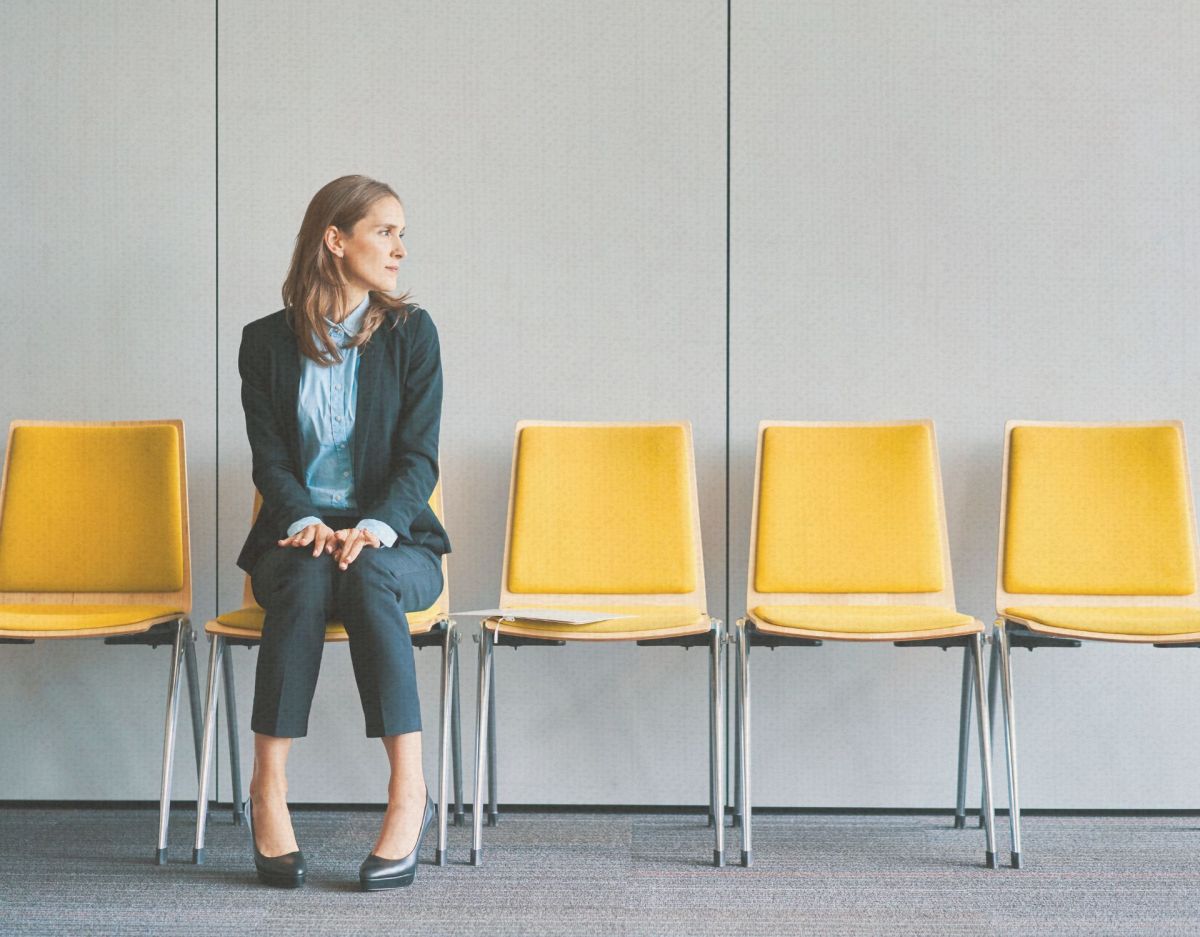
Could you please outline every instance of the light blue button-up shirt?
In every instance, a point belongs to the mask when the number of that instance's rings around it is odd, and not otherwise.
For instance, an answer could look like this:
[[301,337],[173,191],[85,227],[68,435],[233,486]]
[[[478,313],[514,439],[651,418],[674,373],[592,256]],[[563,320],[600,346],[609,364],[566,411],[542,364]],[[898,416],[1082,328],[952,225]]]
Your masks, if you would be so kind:
[[[360,348],[349,344],[359,333],[369,302],[369,295],[339,324],[326,319],[331,337],[338,346],[342,361],[324,366],[304,356],[300,356],[301,374],[296,413],[299,430],[301,456],[305,468],[304,481],[315,506],[344,514],[357,512],[351,456],[357,397],[357,382]],[[356,525],[374,534],[384,546],[392,547],[397,539],[397,533],[387,524],[377,519],[365,518]],[[289,526],[287,533],[290,537],[308,525],[321,522],[321,518],[310,516],[299,519]]]

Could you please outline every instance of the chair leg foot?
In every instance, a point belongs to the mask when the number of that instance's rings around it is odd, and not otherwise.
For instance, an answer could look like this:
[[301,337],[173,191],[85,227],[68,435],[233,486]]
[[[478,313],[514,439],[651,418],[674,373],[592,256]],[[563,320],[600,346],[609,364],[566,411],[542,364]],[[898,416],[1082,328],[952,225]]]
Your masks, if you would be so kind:
[[985,864],[987,868],[994,869],[998,867],[996,856],[995,852],[985,852]]
[[985,819],[981,811],[980,817],[979,815],[977,826],[982,830],[985,826]]
[[463,826],[465,813],[461,810],[456,810],[453,815],[453,826]]
[[741,865],[747,868],[752,867],[752,851],[748,850],[742,850],[741,855]]
[[713,855],[713,863],[715,867],[720,868],[724,867],[724,856],[722,851],[716,850],[714,848]]
[[1018,851],[1011,853],[1011,867],[1015,869],[1019,869],[1023,868],[1021,855]]
[[439,866],[446,866],[448,863],[446,852],[441,849],[437,849],[435,852],[435,864]]
[[473,866],[480,866],[482,862],[482,848],[478,849],[479,850],[472,848],[470,852],[470,864]]
[[156,865],[167,865],[167,850],[165,847],[156,849]]
[[712,829],[715,825],[713,812],[709,812],[707,815],[707,826]]
[[497,826],[498,822],[498,812],[494,812],[488,811],[487,824],[489,827],[493,827]]
[[731,818],[731,827],[736,828],[740,828],[742,824],[742,816],[738,813],[734,813]]
[[966,825],[966,817],[961,815],[956,815],[954,819],[953,829],[964,829]]
[[205,861],[205,848],[200,848],[198,849],[194,848],[192,860],[194,865],[203,865]]

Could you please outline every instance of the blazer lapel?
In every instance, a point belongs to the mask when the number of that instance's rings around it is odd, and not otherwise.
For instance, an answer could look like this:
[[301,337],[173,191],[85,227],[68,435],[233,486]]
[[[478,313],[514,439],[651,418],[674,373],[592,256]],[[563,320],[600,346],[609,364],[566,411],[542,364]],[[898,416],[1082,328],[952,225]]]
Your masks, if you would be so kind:
[[377,401],[383,390],[380,385],[385,375],[386,357],[384,328],[379,328],[367,344],[359,347],[357,385],[357,395],[355,411],[354,438],[352,449],[352,467],[357,488],[363,481],[363,472],[372,418]]
[[296,414],[300,378],[301,374],[298,347],[295,337],[288,326],[284,322],[279,339],[279,353],[276,365],[278,399],[282,410],[281,416],[283,425],[287,427],[287,440],[293,459],[298,462],[300,452],[298,424]]

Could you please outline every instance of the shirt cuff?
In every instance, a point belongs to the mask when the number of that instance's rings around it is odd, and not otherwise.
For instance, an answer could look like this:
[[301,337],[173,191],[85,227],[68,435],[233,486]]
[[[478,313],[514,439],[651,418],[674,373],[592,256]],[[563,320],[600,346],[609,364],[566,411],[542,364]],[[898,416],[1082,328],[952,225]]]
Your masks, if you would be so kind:
[[322,523],[321,518],[313,516],[310,516],[299,519],[287,528],[287,537],[291,537],[305,528],[310,525]]
[[395,530],[384,522],[371,518],[361,519],[356,526],[373,534],[385,548],[394,546],[398,536]]

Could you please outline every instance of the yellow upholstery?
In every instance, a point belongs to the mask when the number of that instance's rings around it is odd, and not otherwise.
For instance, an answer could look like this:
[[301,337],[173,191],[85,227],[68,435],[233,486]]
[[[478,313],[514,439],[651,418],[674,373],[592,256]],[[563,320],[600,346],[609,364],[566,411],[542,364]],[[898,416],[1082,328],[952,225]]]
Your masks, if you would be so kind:
[[0,511],[0,592],[174,592],[183,588],[183,538],[181,524],[179,439],[175,426],[95,426],[18,426],[13,429],[7,460],[7,476],[4,503]]
[[40,632],[85,630],[109,628],[128,630],[128,626],[141,623],[149,624],[167,617],[183,617],[185,611],[168,606],[132,605],[68,605],[46,604],[0,604],[0,635],[15,632]]
[[690,594],[696,587],[689,456],[684,428],[677,426],[529,426],[521,429],[518,445],[507,588],[510,593],[553,594]]
[[1003,577],[1006,593],[1118,595],[1186,595],[1195,591],[1193,544],[1188,505],[1188,480],[1181,433],[1176,426],[1116,426],[1094,427],[1016,426],[1011,431]]
[[[235,611],[224,613],[206,624],[206,632],[232,636],[257,637],[261,635],[265,613],[260,606],[250,606]],[[433,608],[407,614],[410,634],[423,633],[445,617],[444,612]],[[326,628],[326,641],[348,640],[346,631],[339,621],[331,621]],[[232,634],[239,631],[242,635]]]
[[962,628],[965,633],[981,631],[983,627],[972,618],[949,609],[929,606],[910,606],[888,605],[875,606],[853,605],[791,605],[787,606],[762,606],[752,609],[752,616],[759,623],[800,630],[853,634],[881,634],[923,631],[937,631]]
[[[582,635],[625,633],[646,633],[670,630],[674,632],[694,626],[695,633],[707,631],[711,626],[708,616],[700,609],[694,607],[651,605],[571,605],[555,607],[562,609],[605,612],[631,616],[626,618],[616,618],[585,625],[562,624],[518,619],[516,623],[523,630],[534,630],[551,634],[558,638]],[[496,619],[489,619],[486,624],[494,630]],[[501,621],[500,628],[502,634],[510,623]]]
[[943,590],[943,552],[931,431],[927,425],[886,426],[769,426],[763,431],[756,557],[755,590],[764,593],[898,593],[937,592]]
[[1200,608],[1194,607],[1111,606],[1101,607],[1061,606],[1029,606],[1007,608],[1003,611],[1006,617],[1026,620],[1034,626],[1041,625],[1060,629],[1114,635],[1143,636],[1147,637],[1196,633],[1200,633]]

